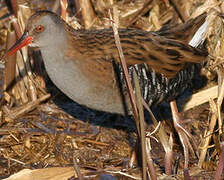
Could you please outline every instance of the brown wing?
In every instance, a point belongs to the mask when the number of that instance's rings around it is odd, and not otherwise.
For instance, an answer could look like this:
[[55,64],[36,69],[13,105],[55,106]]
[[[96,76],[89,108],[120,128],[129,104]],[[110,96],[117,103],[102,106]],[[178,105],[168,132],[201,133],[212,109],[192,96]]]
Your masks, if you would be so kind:
[[[119,29],[119,33],[122,47],[125,58],[128,66],[133,66],[131,65],[146,63],[147,65],[158,73],[161,73],[168,78],[172,78],[184,67],[186,62],[194,63],[198,63],[204,61],[207,55],[207,51],[191,47],[182,37],[179,41],[174,38],[168,38],[165,36],[161,36],[162,32],[147,32],[142,30],[132,29]],[[114,38],[113,31],[112,29],[90,30],[82,30],[76,31],[70,28],[69,28],[68,32],[72,33],[71,40],[71,44],[70,48],[73,48],[74,55],[73,53],[68,56],[73,56],[80,59],[90,59],[93,61],[100,60],[104,59],[106,61],[112,58],[119,62],[120,60]],[[176,28],[183,31],[178,31],[178,33],[184,31],[184,27],[192,27],[189,25],[197,21],[195,20],[191,20],[180,28]],[[196,32],[196,29],[201,27],[197,25],[196,28],[192,26],[193,30],[191,31]],[[200,17],[204,20],[204,15]],[[77,48],[74,50],[74,47],[79,47]],[[170,28],[170,32],[172,32]]]
[[[143,42],[139,35],[134,37],[137,41],[136,47],[141,50],[136,49],[127,53],[126,57],[128,65],[140,64],[142,60],[158,73],[163,73],[167,78],[171,78],[175,76],[177,72],[181,70],[187,62],[194,63],[199,63],[205,60],[208,54],[204,48],[203,50],[196,48],[194,48],[189,45],[188,44],[196,32],[201,26],[204,23],[208,13],[204,13],[199,16],[193,19],[188,20],[187,22],[179,26],[168,29],[162,30],[152,33],[145,34],[145,39]],[[139,62],[135,61],[139,58]]]
[[[150,33],[144,41],[137,41],[132,39],[132,42],[127,43],[129,41],[121,38],[121,42],[123,49],[126,61],[129,66],[131,65],[144,63],[148,64],[149,67],[153,69],[158,73],[162,73],[164,75],[168,78],[172,78],[184,67],[185,63],[199,63],[205,60],[206,56],[208,55],[207,51],[202,50],[194,48],[187,44],[179,41],[165,38],[154,33]],[[130,43],[135,44],[135,45],[130,46]]]

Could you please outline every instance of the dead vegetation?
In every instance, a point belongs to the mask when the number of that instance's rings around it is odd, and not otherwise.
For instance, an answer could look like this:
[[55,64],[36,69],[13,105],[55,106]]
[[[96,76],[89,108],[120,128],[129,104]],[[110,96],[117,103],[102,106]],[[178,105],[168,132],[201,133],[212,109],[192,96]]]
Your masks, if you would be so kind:
[[[0,63],[0,126],[0,178],[3,179],[17,172],[17,179],[129,179],[142,179],[141,162],[135,163],[131,169],[129,163],[132,159],[131,154],[136,148],[140,150],[140,145],[135,143],[137,138],[135,124],[132,119],[94,111],[76,104],[64,96],[49,80],[43,68],[39,51],[24,49],[8,59],[2,59]],[[3,58],[6,49],[10,48],[21,35],[24,29],[28,17],[35,11],[41,9],[46,9],[56,12],[74,28],[102,28],[111,27],[111,20],[109,16],[109,8],[113,17],[113,22],[119,27],[126,27],[139,28],[149,31],[155,31],[166,25],[171,26],[184,22],[188,19],[199,15],[206,11],[211,19],[212,23],[206,35],[209,54],[208,61],[202,71],[209,81],[203,89],[194,90],[194,94],[190,98],[178,100],[179,105],[185,111],[181,114],[187,119],[191,119],[190,123],[186,124],[187,129],[193,134],[198,146],[199,157],[190,157],[189,168],[190,176],[199,179],[220,179],[224,162],[223,123],[222,103],[224,94],[223,69],[223,55],[224,51],[223,36],[223,23],[224,3],[220,0],[180,0],[123,0],[119,1],[113,0],[54,0],[11,0],[11,7],[7,7],[5,1],[0,0],[0,53]],[[164,179],[183,179],[184,156],[177,136],[169,136],[173,130],[169,125],[170,118],[169,113],[161,113],[161,124],[148,125],[147,132],[152,132],[158,126],[154,134],[148,133],[146,144],[151,143],[151,149],[146,149],[146,153],[150,154],[146,162],[152,160],[156,172],[153,178]],[[164,158],[168,158],[166,152],[173,152],[172,160],[173,176],[165,174]],[[136,159],[141,160],[139,151]],[[163,133],[157,129],[163,129]]]

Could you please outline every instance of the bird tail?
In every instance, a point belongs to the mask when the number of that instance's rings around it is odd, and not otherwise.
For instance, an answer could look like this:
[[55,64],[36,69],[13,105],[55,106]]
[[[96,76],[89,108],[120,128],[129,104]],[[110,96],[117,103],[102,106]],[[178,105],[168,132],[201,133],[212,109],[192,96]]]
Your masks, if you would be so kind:
[[[164,36],[169,39],[180,40],[178,41],[184,42],[188,44],[192,39],[196,33],[203,25],[206,21],[207,14],[206,12],[202,14],[196,17],[197,18],[190,19],[183,24],[178,25],[178,26],[167,28],[163,28],[156,32],[158,34],[161,36]],[[194,47],[196,47],[195,45]]]

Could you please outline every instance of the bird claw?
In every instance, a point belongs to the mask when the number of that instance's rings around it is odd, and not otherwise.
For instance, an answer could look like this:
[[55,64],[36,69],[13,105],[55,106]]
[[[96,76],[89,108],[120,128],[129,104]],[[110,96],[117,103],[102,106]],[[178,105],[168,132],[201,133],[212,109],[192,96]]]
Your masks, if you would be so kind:
[[198,157],[198,155],[196,143],[192,135],[187,131],[183,125],[184,123],[177,109],[176,103],[177,102],[173,101],[169,104],[171,105],[171,109],[173,118],[174,126],[177,132],[181,143],[184,151],[184,155],[185,159],[184,166],[185,169],[188,169],[189,159],[189,151],[193,154]]
[[[174,126],[178,134],[180,139],[183,139],[183,142],[186,142],[188,147],[190,148],[191,153],[195,155],[197,157],[199,157],[199,155],[197,151],[197,147],[194,137],[187,131],[183,125],[183,124],[187,122],[183,122],[182,118],[180,116],[178,112],[177,117],[178,115],[177,119],[176,117],[177,121],[174,121]],[[190,142],[191,140],[191,144]]]

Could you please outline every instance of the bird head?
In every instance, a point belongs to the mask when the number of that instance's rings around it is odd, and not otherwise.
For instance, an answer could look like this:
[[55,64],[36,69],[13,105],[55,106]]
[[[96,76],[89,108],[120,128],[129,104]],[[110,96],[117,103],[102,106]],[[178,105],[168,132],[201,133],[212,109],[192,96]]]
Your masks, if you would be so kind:
[[28,19],[27,24],[25,30],[23,34],[18,40],[8,51],[7,56],[10,56],[23,47],[28,45],[28,46],[40,48],[40,49],[47,46],[55,45],[55,43],[59,45],[63,41],[62,38],[64,38],[64,28],[60,27],[65,25],[65,23],[59,16],[52,12],[48,11],[39,11],[34,14]]

